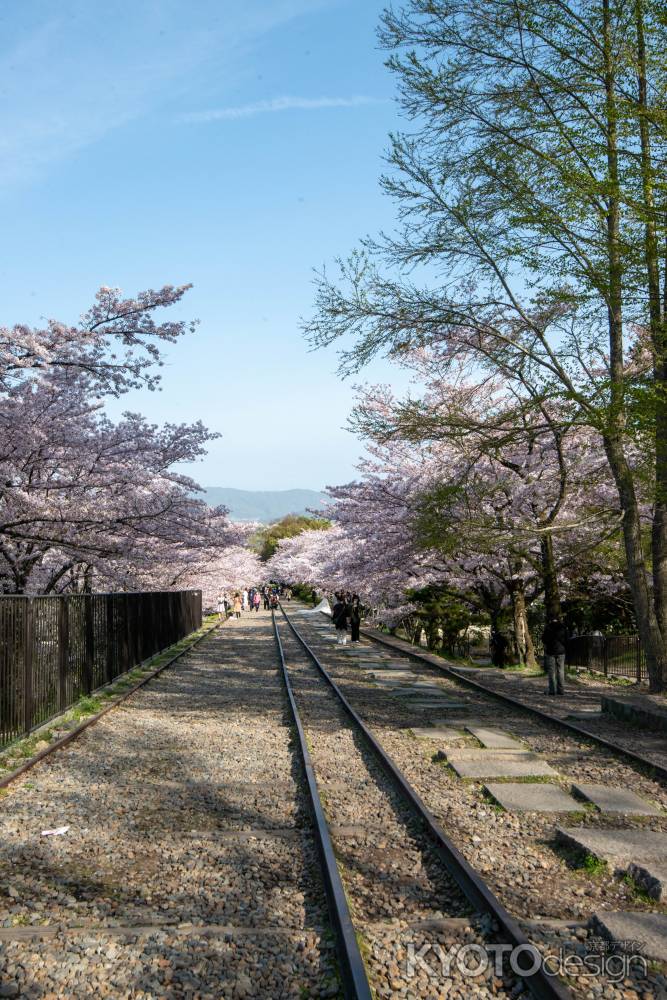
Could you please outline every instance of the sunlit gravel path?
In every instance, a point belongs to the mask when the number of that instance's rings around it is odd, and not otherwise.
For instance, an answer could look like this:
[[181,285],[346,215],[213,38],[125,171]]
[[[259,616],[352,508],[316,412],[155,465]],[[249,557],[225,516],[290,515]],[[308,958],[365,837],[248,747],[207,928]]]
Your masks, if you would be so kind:
[[[269,615],[261,614],[230,622],[67,748],[36,766],[0,800],[0,997],[59,998],[102,997],[312,997],[338,995],[333,951],[298,759],[292,740]],[[63,836],[43,837],[42,831],[68,825]]]

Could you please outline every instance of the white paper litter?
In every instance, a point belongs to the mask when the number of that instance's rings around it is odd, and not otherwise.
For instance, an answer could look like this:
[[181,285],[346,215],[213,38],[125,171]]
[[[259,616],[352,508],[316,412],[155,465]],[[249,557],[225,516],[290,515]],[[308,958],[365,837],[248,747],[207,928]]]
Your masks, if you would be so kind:
[[70,828],[69,824],[58,828],[47,830],[42,831],[41,836],[53,836],[64,835]]

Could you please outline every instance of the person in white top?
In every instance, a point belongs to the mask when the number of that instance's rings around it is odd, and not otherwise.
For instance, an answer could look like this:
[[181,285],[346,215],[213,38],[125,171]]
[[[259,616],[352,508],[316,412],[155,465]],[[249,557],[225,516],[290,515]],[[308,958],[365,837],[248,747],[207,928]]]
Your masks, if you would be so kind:
[[242,593],[242,609],[247,612],[248,609],[248,592],[245,588]]

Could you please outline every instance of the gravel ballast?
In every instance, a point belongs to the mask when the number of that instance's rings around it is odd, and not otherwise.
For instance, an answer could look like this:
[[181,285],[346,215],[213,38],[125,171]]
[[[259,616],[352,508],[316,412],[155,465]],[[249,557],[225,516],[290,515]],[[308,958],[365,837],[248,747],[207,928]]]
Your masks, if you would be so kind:
[[[0,798],[0,995],[36,998],[123,997],[314,997],[339,995],[334,951],[299,758],[293,740],[269,614],[229,623],[64,749],[42,760]],[[68,826],[64,835],[42,836],[42,831]],[[23,937],[42,928],[44,939]]]
[[[356,654],[335,646],[322,626],[316,627],[309,615],[297,615],[294,620],[352,704],[460,850],[512,914],[516,916],[545,955],[565,951],[585,952],[590,931],[585,927],[595,911],[660,911],[665,910],[636,892],[633,885],[610,871],[582,865],[583,858],[568,854],[556,841],[559,814],[532,812],[518,814],[504,811],[484,792],[484,780],[461,780],[446,763],[449,750],[481,747],[465,726],[487,727],[507,733],[551,765],[559,776],[547,779],[569,793],[574,782],[629,788],[662,811],[655,817],[605,816],[583,801],[573,821],[598,829],[622,826],[629,829],[667,831],[667,788],[623,759],[521,711],[447,679],[432,668],[413,659],[403,661],[424,680],[435,684],[459,706],[448,714],[438,709],[419,708],[378,686],[354,661],[364,661],[368,652],[396,663],[398,652],[364,641]],[[575,978],[567,985],[583,1000],[667,996],[665,967],[649,969],[648,976],[630,974],[618,983],[605,976]],[[430,741],[426,735],[429,723],[440,728]]]

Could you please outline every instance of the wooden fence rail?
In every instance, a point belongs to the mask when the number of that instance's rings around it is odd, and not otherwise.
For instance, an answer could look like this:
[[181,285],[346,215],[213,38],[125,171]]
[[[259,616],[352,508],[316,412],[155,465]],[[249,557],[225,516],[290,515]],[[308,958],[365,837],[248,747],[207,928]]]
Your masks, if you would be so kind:
[[202,597],[200,591],[181,591],[24,597],[20,596],[0,596],[0,747],[42,725],[86,695],[105,685],[132,667],[176,642],[200,626],[202,619]]

